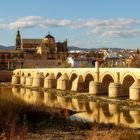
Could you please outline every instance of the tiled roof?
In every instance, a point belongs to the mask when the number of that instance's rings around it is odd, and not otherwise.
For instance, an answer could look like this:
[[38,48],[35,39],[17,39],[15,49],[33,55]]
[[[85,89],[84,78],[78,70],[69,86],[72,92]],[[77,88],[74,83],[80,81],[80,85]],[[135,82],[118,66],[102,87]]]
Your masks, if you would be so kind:
[[49,33],[46,37],[45,35],[45,38],[53,38],[53,39],[55,38],[51,35]]
[[28,43],[28,44],[30,43],[33,44],[31,43],[36,44],[40,44],[42,41],[42,39],[22,39],[22,42],[23,44]]

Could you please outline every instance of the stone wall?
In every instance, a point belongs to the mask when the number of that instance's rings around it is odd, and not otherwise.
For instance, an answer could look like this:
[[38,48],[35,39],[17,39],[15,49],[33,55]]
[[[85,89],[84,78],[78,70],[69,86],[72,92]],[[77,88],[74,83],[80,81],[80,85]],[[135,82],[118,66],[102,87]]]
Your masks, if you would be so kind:
[[13,71],[0,71],[0,82],[11,82],[12,75]]
[[33,59],[28,59],[26,60],[25,58],[23,66],[25,68],[42,68],[55,67],[53,66],[58,67],[59,65],[60,64],[63,62],[60,60],[50,60],[42,59],[44,60],[40,59],[35,60]]

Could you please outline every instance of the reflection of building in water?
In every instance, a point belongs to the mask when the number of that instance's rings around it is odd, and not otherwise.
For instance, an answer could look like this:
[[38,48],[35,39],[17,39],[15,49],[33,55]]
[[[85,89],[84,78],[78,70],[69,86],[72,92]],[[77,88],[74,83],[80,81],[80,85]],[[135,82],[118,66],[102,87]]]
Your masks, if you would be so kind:
[[115,104],[109,104],[97,102],[80,102],[76,99],[70,99],[60,96],[55,96],[55,94],[50,92],[45,91],[44,93],[40,91],[28,89],[29,88],[14,88],[16,87],[12,88],[13,95],[23,100],[27,103],[36,104],[43,104],[47,106],[60,108],[65,109],[66,112],[62,112],[67,116],[69,112],[66,111],[69,110],[73,110],[71,111],[81,112],[70,116],[70,119],[74,119],[86,121],[102,123],[112,123],[118,125],[123,125],[129,127],[136,128],[140,128],[140,111],[136,111],[120,110],[118,106]]

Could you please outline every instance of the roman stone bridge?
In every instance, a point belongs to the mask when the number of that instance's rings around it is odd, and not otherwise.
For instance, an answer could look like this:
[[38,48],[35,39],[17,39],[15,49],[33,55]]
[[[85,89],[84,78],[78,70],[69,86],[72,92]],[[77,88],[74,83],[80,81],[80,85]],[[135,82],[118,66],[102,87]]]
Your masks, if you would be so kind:
[[95,68],[48,68],[20,69],[13,70],[12,83],[14,85],[20,84],[27,87],[33,87],[40,88],[38,87],[47,88],[55,88],[59,90],[67,90],[79,92],[88,92],[95,95],[107,95],[110,97],[128,96],[130,99],[135,100],[140,100],[140,69],[138,68],[99,68],[99,65],[97,61],[95,64]]

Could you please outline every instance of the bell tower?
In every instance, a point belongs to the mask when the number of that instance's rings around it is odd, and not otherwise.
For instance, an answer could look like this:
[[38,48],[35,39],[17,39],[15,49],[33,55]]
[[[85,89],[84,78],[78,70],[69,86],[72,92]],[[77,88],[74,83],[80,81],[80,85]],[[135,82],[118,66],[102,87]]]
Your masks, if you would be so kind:
[[16,37],[16,50],[21,49],[21,38],[19,29],[18,29]]

